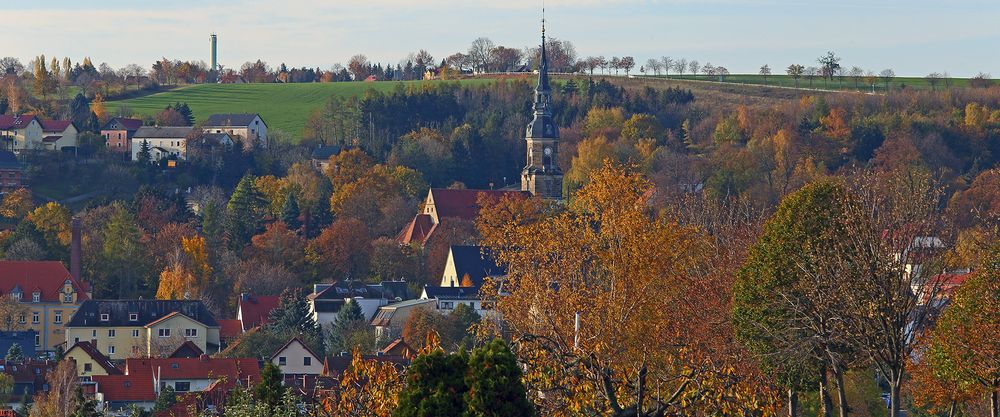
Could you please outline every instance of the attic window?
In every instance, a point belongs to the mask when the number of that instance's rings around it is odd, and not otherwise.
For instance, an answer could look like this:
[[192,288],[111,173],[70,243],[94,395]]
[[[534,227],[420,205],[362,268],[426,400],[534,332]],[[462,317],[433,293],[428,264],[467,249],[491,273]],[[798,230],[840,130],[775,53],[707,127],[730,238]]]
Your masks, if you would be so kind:
[[32,297],[32,302],[34,302],[36,303],[40,301],[40,293],[36,291],[37,292],[33,292]]
[[171,368],[173,369],[177,369],[179,368],[179,364],[175,362],[171,363]]
[[125,388],[130,388],[131,386],[131,382],[129,381],[124,381],[124,384],[123,384]]
[[130,313],[129,316],[129,321],[138,321],[138,314],[136,313]]
[[100,314],[100,321],[105,322],[109,321],[110,317],[109,314],[105,313],[101,313],[103,314]]

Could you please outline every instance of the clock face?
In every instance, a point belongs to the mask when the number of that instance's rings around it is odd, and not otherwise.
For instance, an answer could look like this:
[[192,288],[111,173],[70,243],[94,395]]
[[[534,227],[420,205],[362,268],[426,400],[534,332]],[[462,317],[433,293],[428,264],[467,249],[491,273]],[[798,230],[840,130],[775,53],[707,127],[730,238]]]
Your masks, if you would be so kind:
[[544,150],[544,154],[547,156],[551,156],[552,151],[551,148],[545,148]]

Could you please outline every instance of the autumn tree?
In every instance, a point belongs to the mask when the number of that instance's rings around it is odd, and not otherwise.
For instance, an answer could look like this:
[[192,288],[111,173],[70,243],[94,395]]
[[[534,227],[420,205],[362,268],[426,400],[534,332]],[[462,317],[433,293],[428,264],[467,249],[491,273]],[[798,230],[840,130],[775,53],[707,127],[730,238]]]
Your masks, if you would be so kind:
[[76,365],[71,361],[64,360],[59,362],[54,369],[49,372],[45,380],[50,389],[36,396],[29,415],[31,417],[71,416],[76,406],[73,394],[78,385],[76,371]]
[[173,265],[167,267],[161,274],[158,288],[156,295],[156,299],[199,299],[208,295],[211,289],[213,270],[209,263],[207,247],[204,238],[200,236],[195,236],[190,238],[183,237],[181,242],[183,257],[175,260]]
[[31,192],[24,188],[20,188],[12,192],[6,193],[0,203],[0,216],[11,219],[20,220],[27,216],[33,209],[33,205]]
[[373,359],[363,359],[362,355],[358,349],[353,351],[351,364],[340,377],[338,389],[328,396],[320,400],[321,406],[326,412],[338,417],[390,417],[397,408],[400,393],[404,386],[404,373],[390,362]]
[[307,249],[307,259],[321,270],[324,275],[334,279],[362,280],[367,277],[371,244],[371,240],[366,225],[359,220],[351,218],[343,218],[336,221],[322,232],[318,237],[309,242]]
[[9,294],[5,294],[0,297],[0,325],[2,325],[3,330],[9,332],[17,330],[21,330],[25,328],[25,322],[21,320],[29,313],[30,309],[27,305],[20,302]]

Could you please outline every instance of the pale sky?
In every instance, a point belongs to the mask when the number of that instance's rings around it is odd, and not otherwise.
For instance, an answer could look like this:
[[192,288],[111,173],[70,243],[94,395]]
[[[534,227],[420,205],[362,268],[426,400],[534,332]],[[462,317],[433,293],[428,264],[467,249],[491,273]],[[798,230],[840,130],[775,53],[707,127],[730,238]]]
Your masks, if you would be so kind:
[[[219,34],[219,61],[227,67],[238,67],[245,61],[261,58],[274,67],[283,62],[290,66],[327,68],[361,52],[377,63],[396,63],[410,52],[425,48],[438,60],[457,51],[465,51],[473,39],[484,35],[500,45],[520,48],[538,44],[541,0],[157,0],[0,0],[0,20],[6,40],[0,47],[0,56],[17,56],[24,63],[37,54],[80,61],[85,55],[118,68],[132,62],[147,67],[161,57],[209,61],[209,33]],[[919,76],[946,71],[953,76],[971,76],[981,71],[1000,79],[1000,0],[842,0],[822,1],[772,0],[546,0],[548,35],[573,42],[579,55],[634,56],[639,66],[651,57],[669,56],[725,66],[733,73],[756,72],[761,65],[768,64],[777,72],[791,64],[816,65],[816,58],[831,49],[843,58],[842,65],[876,71],[891,67],[899,75]]]

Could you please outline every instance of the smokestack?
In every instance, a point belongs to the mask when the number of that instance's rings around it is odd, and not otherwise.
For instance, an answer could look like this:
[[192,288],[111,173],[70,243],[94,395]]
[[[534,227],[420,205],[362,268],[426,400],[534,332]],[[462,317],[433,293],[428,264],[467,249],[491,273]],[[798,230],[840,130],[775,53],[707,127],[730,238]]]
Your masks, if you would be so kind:
[[218,71],[217,60],[217,36],[214,32],[210,37],[211,53],[211,71]]
[[70,273],[76,280],[82,283],[82,280],[80,275],[81,269],[81,228],[79,219],[77,217],[73,217],[71,221],[71,237],[70,260]]

